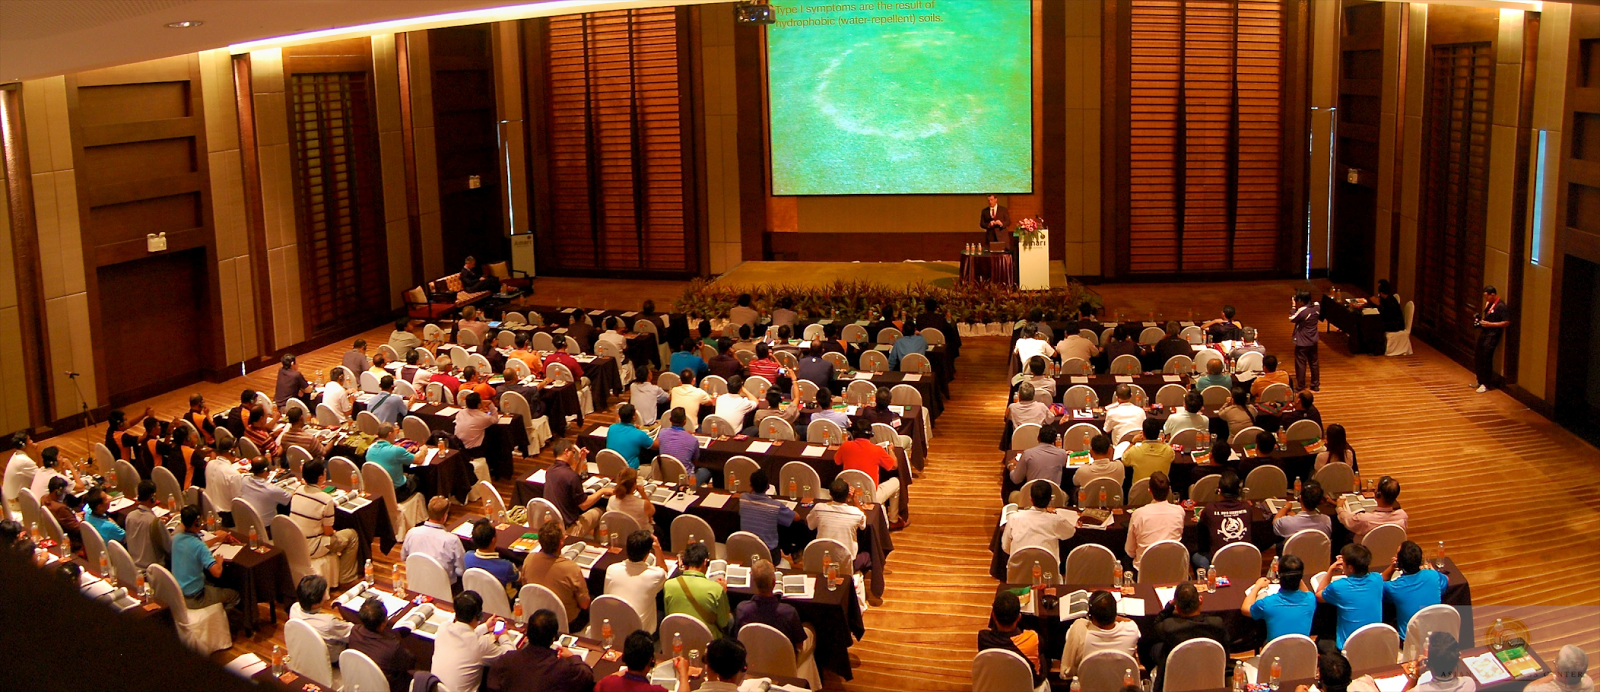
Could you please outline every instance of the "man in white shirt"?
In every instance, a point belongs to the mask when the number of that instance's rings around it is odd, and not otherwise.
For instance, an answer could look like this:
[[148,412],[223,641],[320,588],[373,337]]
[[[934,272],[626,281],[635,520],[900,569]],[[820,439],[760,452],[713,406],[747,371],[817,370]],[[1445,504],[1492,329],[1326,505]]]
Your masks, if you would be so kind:
[[597,342],[602,341],[608,342],[615,346],[619,353],[626,350],[627,338],[621,334],[620,329],[622,324],[620,319],[614,316],[606,318],[604,325],[606,330],[596,338]]
[[216,446],[216,454],[205,466],[206,487],[205,492],[215,507],[222,510],[231,508],[233,500],[239,496],[244,477],[237,468],[238,459],[233,455],[233,440],[218,439]]
[[1024,326],[1021,334],[1014,347],[1020,363],[1027,363],[1033,357],[1037,356],[1052,360],[1055,355],[1055,351],[1047,340],[1039,334],[1035,325],[1029,324]]
[[1157,472],[1150,476],[1149,488],[1154,502],[1137,509],[1131,514],[1124,552],[1133,558],[1136,569],[1145,549],[1162,540],[1181,540],[1185,517],[1183,507],[1167,501],[1171,490],[1169,479],[1165,473]]
[[443,523],[448,515],[451,500],[445,496],[435,496],[428,503],[429,519],[422,524],[409,530],[403,543],[402,560],[417,552],[430,556],[442,566],[447,576],[454,582],[459,580],[464,571],[465,550],[459,537],[444,528]]
[[252,508],[263,523],[263,531],[270,525],[271,519],[278,514],[278,505],[288,505],[292,496],[288,491],[273,484],[269,479],[268,473],[269,465],[265,458],[258,458],[251,463],[251,475],[243,479],[239,497]]
[[353,627],[352,623],[321,607],[326,599],[328,585],[325,579],[317,574],[309,574],[301,579],[297,587],[297,602],[289,608],[289,621],[297,620],[305,622],[318,632],[328,647],[330,660],[337,660],[340,653],[344,650]]
[[22,432],[13,437],[12,442],[16,449],[10,458],[5,468],[3,487],[3,499],[15,510],[18,496],[22,488],[31,488],[38,466],[33,457],[39,454],[37,445],[26,432]]
[[491,624],[496,618],[492,615],[487,623],[473,627],[482,612],[482,598],[476,592],[466,591],[454,597],[455,620],[439,630],[436,636],[430,672],[451,690],[478,690],[486,663],[513,649],[500,642],[499,636],[492,633]]
[[760,313],[751,307],[752,299],[751,294],[745,293],[738,296],[737,305],[729,310],[728,317],[729,321],[736,325],[753,326],[760,320]]
[[[640,617],[642,626],[646,631],[655,632],[658,625],[656,600],[667,579],[666,559],[658,540],[647,530],[638,530],[629,535],[626,540],[627,561],[612,564],[605,572],[605,594],[615,596],[629,603]],[[657,565],[651,566],[646,561],[653,551]]]
[[[59,451],[57,447],[52,446],[38,452],[38,457],[39,464],[31,482],[30,489],[34,496],[42,502],[48,492],[48,485],[50,480],[57,477],[68,478],[57,470]],[[81,480],[74,482],[69,479],[69,488],[74,492],[83,489],[83,484]]]
[[733,376],[728,383],[728,393],[717,396],[715,400],[715,415],[731,423],[735,431],[745,428],[745,418],[757,408],[759,401],[756,397],[743,390],[743,379],[739,376]]
[[[1110,451],[1111,447],[1110,438],[1100,433],[1090,441],[1090,450],[1091,463],[1077,469],[1073,478],[1074,485],[1081,490],[1091,482],[1101,478],[1107,478],[1116,482],[1120,488],[1126,473],[1124,466],[1111,458]],[[1090,497],[1086,499],[1090,506],[1097,506],[1097,497]]]
[[349,421],[355,395],[346,387],[356,385],[352,382],[344,382],[346,377],[345,371],[339,368],[334,368],[330,373],[330,379],[324,386],[320,403],[325,404],[334,412],[340,422]]
[[1120,442],[1125,434],[1141,430],[1147,415],[1143,408],[1132,403],[1132,385],[1124,383],[1116,386],[1114,394],[1115,401],[1106,407],[1104,430],[1114,445]]
[[696,373],[690,369],[685,369],[679,373],[681,383],[670,390],[670,398],[669,409],[683,409],[686,416],[685,431],[694,432],[697,428],[701,405],[713,403],[713,397],[707,392],[696,385]]
[[1036,391],[1032,383],[1024,382],[1018,386],[1016,397],[1017,401],[1008,406],[1006,416],[1015,428],[1029,423],[1042,425],[1048,422],[1054,422],[1055,418],[1046,404],[1036,400]]
[[857,556],[856,565],[861,565],[857,532],[866,528],[865,514],[858,508],[847,504],[850,487],[843,478],[836,478],[829,486],[831,502],[816,504],[806,518],[808,526],[817,531],[817,538],[828,538],[839,542],[845,546],[850,555]]
[[1009,555],[1013,555],[1025,548],[1034,547],[1044,549],[1059,561],[1059,541],[1071,539],[1074,534],[1078,518],[1077,513],[1067,509],[1049,507],[1053,493],[1052,485],[1040,482],[1029,488],[1033,507],[1013,513],[1008,520],[1002,534],[1002,550]]
[[1194,429],[1204,432],[1208,430],[1208,417],[1200,412],[1204,405],[1203,396],[1198,392],[1190,391],[1185,395],[1184,410],[1172,412],[1163,427],[1163,432],[1169,439],[1177,433],[1187,429]]

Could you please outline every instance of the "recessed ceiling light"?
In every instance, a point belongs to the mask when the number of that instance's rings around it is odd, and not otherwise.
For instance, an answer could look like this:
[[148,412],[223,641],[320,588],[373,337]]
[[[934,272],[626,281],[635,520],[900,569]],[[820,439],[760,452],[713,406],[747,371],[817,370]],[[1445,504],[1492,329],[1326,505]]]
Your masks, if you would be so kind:
[[168,23],[164,26],[168,28],[179,29],[192,28],[200,26],[205,22],[197,20],[187,20],[185,21],[177,21]]

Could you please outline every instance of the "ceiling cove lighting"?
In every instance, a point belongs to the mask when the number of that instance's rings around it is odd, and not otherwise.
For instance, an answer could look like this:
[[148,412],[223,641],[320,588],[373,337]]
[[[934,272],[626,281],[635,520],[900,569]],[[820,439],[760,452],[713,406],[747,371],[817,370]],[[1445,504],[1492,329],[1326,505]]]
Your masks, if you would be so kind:
[[199,27],[205,23],[199,20],[185,20],[183,21],[176,21],[165,24],[165,28],[176,29],[182,29]]
[[1540,0],[1379,0],[1386,2],[1409,2],[1413,4],[1428,4],[1451,5],[1471,7],[1519,10],[1524,11],[1541,12],[1544,3]]
[[431,15],[310,31],[229,45],[230,54],[239,54],[271,48],[377,34],[396,33],[444,27],[604,10],[673,5],[706,4],[721,0],[679,0],[675,2],[667,0],[549,0],[545,2],[536,2]]

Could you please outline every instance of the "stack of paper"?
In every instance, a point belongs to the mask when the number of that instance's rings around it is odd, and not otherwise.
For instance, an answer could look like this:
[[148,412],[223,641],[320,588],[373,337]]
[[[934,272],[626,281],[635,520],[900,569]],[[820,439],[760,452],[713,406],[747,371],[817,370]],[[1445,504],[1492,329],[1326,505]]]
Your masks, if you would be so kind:
[[702,500],[701,505],[708,508],[715,509],[720,509],[726,505],[732,496],[721,492],[711,492]]
[[267,668],[268,663],[255,654],[249,653],[237,657],[226,665],[227,669],[244,678],[248,679]]
[[526,480],[533,483],[544,484],[546,475],[546,469],[539,469],[528,477]]
[[769,451],[772,446],[771,442],[763,440],[756,440],[750,442],[747,446],[746,452],[753,454],[763,454]]
[[1176,587],[1155,587],[1155,591],[1162,607],[1165,608],[1167,604],[1171,602],[1174,597]]
[[827,450],[827,446],[815,445],[808,445],[801,453],[801,457],[818,458],[822,457]]
[[903,376],[902,381],[907,382],[919,382],[923,376],[919,373],[911,373]]
[[816,580],[807,574],[792,574],[783,576],[782,585],[782,595],[786,598],[802,600],[811,600],[814,596],[815,584]]

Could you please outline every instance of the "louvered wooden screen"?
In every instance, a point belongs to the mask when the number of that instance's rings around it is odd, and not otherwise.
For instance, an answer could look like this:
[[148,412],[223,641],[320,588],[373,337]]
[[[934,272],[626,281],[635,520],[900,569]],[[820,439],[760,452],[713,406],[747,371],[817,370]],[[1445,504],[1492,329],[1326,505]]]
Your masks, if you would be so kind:
[[1280,237],[1288,230],[1283,202],[1284,12],[1280,2],[1237,0],[1132,0],[1129,6],[1128,163],[1128,206],[1121,262],[1128,273],[1200,272],[1278,269]]
[[387,263],[378,182],[372,171],[375,142],[371,131],[370,94],[366,73],[334,72],[293,74],[290,81],[294,156],[301,271],[308,336],[347,327],[350,320],[364,320],[388,309]]
[[688,211],[692,206],[685,181],[686,94],[682,92],[680,71],[687,68],[687,57],[679,55],[679,33],[686,30],[679,8],[661,7],[552,17],[548,23],[546,71],[548,95],[547,129],[550,161],[551,251],[539,254],[543,267],[558,270],[639,271],[664,274],[686,274],[695,271],[697,253]]
[[1424,128],[1422,205],[1416,329],[1443,351],[1462,361],[1471,357],[1477,334],[1472,319],[1480,308],[1483,276],[1492,83],[1494,59],[1489,42],[1435,45],[1431,52]]

